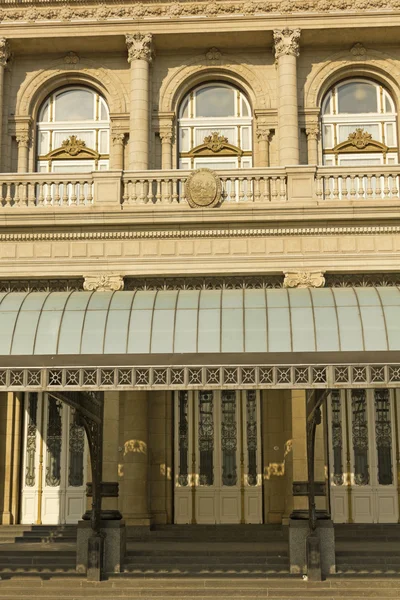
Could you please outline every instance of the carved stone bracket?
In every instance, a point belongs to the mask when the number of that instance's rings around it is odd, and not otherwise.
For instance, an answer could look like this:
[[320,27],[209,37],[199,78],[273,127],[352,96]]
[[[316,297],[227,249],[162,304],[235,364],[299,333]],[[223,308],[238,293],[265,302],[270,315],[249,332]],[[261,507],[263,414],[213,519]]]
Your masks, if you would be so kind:
[[320,271],[312,272],[303,272],[300,271],[296,272],[288,272],[284,273],[285,277],[284,280],[283,287],[288,288],[311,288],[309,287],[317,288],[324,287],[325,281],[324,272]]
[[0,38],[0,66],[5,67],[10,57],[10,49],[8,40],[5,38]]
[[282,30],[273,30],[274,46],[274,50],[276,60],[277,59],[285,55],[289,55],[297,57],[299,56],[299,43],[301,31],[300,29],[292,29],[286,28]]
[[120,291],[124,289],[124,281],[123,276],[119,275],[111,275],[103,274],[101,275],[88,275],[84,276],[83,289],[86,291]]
[[134,60],[144,60],[151,63],[152,59],[154,55],[153,38],[152,34],[148,33],[144,34],[138,32],[133,34],[126,34],[126,42],[128,50],[128,62],[130,63]]

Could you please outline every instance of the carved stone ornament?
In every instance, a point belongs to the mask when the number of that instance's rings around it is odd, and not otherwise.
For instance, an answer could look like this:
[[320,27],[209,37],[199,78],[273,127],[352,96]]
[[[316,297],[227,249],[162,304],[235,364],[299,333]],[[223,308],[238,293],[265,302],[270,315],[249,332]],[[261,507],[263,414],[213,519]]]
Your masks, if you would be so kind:
[[349,134],[348,141],[354,146],[358,149],[363,149],[369,144],[372,139],[372,135],[364,130],[363,128],[357,128],[354,132]]
[[217,48],[216,47],[212,47],[206,52],[205,56],[208,61],[215,62],[221,60],[222,56],[222,55],[221,51]]
[[357,43],[350,49],[350,53],[356,58],[361,58],[365,56],[367,52],[366,48],[364,47],[362,43]]
[[1,66],[5,67],[10,57],[10,52],[9,43],[7,39],[5,38],[0,38],[0,66]]
[[68,52],[64,58],[64,62],[67,64],[72,64],[74,65],[79,63],[80,59],[80,58],[76,53],[71,51],[72,52]]
[[257,127],[256,132],[257,137],[259,141],[264,141],[268,142],[270,141],[271,129],[266,126],[261,125]]
[[108,275],[104,274],[102,275],[90,275],[84,276],[83,289],[86,291],[120,291],[124,289],[124,281],[123,276],[119,275]]
[[283,288],[317,288],[324,287],[325,281],[324,272],[320,271],[312,272],[305,272],[299,271],[297,272],[288,272],[284,273],[285,276],[283,284]]
[[62,142],[62,148],[68,155],[72,156],[76,156],[83,151],[86,147],[86,143],[82,140],[78,138],[74,135],[72,135]]
[[313,125],[306,129],[307,140],[318,140],[320,132],[319,129],[318,125]]
[[193,208],[211,208],[216,206],[221,200],[221,180],[215,172],[206,168],[195,170],[188,178],[185,185],[186,197],[190,206]]
[[282,56],[289,55],[297,57],[299,56],[299,42],[301,31],[300,29],[292,29],[286,28],[282,30],[273,30],[274,46],[275,58],[277,59]]
[[140,33],[136,33],[132,34],[126,34],[126,42],[128,50],[128,62],[130,63],[134,60],[145,60],[151,64],[152,58],[154,53],[152,40],[153,38],[152,34],[148,33],[144,34]]
[[225,145],[229,143],[228,138],[219,134],[218,132],[212,132],[211,135],[204,137],[204,143],[208,149],[215,153],[223,149]]
[[19,147],[29,147],[30,143],[30,135],[29,133],[21,132],[23,133],[18,133],[16,137],[16,140]]

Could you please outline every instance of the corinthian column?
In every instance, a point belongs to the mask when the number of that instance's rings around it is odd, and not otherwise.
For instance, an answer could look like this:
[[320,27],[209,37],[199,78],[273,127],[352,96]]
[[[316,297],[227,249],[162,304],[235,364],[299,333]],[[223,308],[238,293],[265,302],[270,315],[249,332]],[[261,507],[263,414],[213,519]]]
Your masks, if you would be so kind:
[[143,170],[148,169],[149,155],[149,120],[150,110],[149,87],[149,78],[150,64],[152,60],[153,51],[152,38],[151,34],[134,33],[126,35],[126,42],[128,50],[128,61],[131,65],[130,88],[130,131],[128,168],[132,170]]
[[[2,151],[3,145],[3,107],[4,85],[4,74],[6,65],[10,55],[9,45],[8,41],[4,38],[0,38],[0,148]],[[0,164],[3,164],[3,155],[1,155],[0,160]]]
[[297,93],[297,75],[296,70],[299,53],[299,47],[300,29],[290,29],[286,28],[282,30],[274,30],[274,48],[278,71],[278,125],[280,166],[299,165],[299,141],[298,118]]

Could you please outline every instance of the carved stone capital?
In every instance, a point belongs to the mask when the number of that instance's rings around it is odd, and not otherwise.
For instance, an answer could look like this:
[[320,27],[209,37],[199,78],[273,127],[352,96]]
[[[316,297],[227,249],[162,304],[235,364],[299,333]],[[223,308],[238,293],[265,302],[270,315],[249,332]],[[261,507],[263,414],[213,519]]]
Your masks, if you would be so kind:
[[10,57],[10,49],[8,40],[5,38],[0,38],[0,66],[5,67]]
[[100,275],[84,275],[83,289],[86,291],[119,291],[123,290],[124,286],[124,281],[123,276],[119,275],[111,275],[104,274]]
[[160,137],[162,143],[171,143],[173,138],[173,131],[172,127],[170,128],[166,128],[160,129],[159,133],[159,137]]
[[301,271],[295,272],[288,272],[284,273],[285,279],[284,277],[283,288],[317,288],[324,287],[325,281],[324,272],[320,271],[311,272]]
[[312,125],[307,128],[306,129],[307,140],[319,140],[320,130],[318,125]]
[[148,33],[144,34],[140,33],[135,33],[133,34],[127,34],[125,35],[128,52],[128,62],[130,63],[134,60],[144,60],[151,64],[154,53],[153,40],[152,34]]
[[122,145],[124,144],[125,134],[121,132],[112,132],[111,135],[112,144],[115,146],[116,145]]
[[299,56],[299,42],[301,31],[300,29],[292,29],[287,28],[280,30],[273,30],[274,48],[275,56],[276,60],[282,56],[289,55],[297,57]]
[[26,132],[17,134],[16,139],[17,143],[19,147],[24,147],[28,148],[30,144],[30,135],[28,132],[24,133]]
[[256,133],[257,137],[259,141],[264,141],[269,142],[270,140],[271,131],[272,130],[267,127],[263,126],[257,126]]

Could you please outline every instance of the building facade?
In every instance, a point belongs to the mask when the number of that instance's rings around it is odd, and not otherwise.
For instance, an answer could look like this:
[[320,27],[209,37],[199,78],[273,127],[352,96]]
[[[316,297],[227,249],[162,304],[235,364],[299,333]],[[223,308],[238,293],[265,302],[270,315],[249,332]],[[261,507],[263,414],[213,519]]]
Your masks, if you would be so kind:
[[103,481],[119,482],[119,497],[105,497],[102,508],[120,511],[127,525],[188,524],[288,524],[291,517],[307,515],[307,390],[329,389],[316,434],[315,479],[320,484],[316,510],[338,523],[398,523],[400,490],[399,386],[400,382],[400,299],[399,147],[400,60],[397,1],[347,2],[174,2],[168,3],[10,2],[0,6],[0,521],[3,525],[77,523],[87,508],[86,483],[92,479],[88,443],[76,410],[59,400],[56,390],[96,390],[104,394]]

